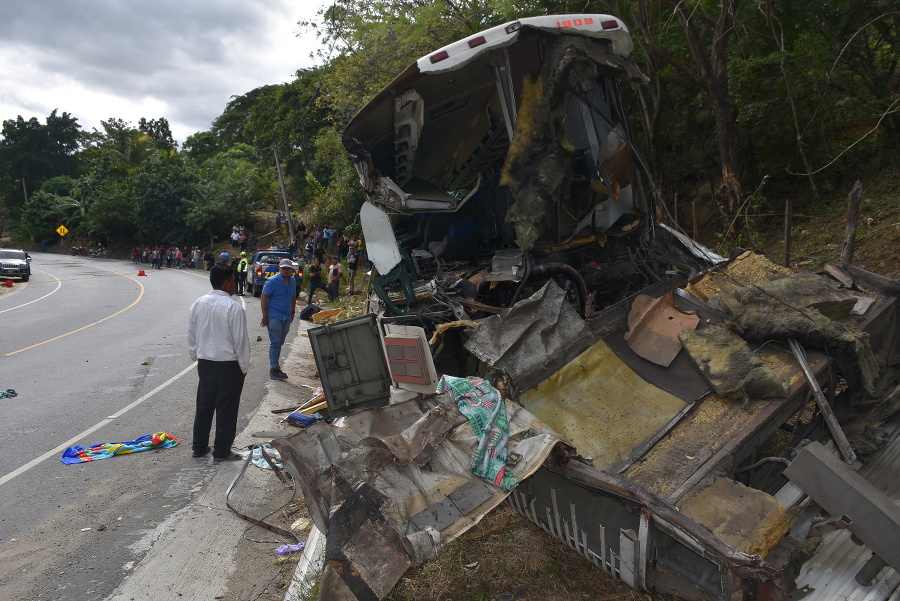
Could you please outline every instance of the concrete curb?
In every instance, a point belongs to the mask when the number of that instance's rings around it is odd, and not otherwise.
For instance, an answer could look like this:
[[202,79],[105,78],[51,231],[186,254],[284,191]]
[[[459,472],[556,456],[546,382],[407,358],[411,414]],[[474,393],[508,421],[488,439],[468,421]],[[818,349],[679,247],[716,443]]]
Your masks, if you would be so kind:
[[[148,590],[166,591],[186,599],[205,599],[228,596],[233,583],[246,568],[241,558],[241,550],[248,524],[226,507],[225,491],[235,476],[239,462],[216,464],[209,458],[205,460],[190,460],[177,476],[178,494],[185,494],[202,489],[201,493],[186,506],[149,530],[130,550],[137,552],[150,551],[108,597],[106,601],[129,601],[146,598]],[[284,360],[283,370],[290,376],[288,381],[270,381],[266,384],[267,392],[245,429],[236,436],[234,448],[244,450],[250,445],[260,445],[272,439],[292,433],[296,428],[281,421],[287,414],[272,414],[273,409],[297,407],[312,395],[312,390],[302,385],[317,387],[316,369],[308,338],[298,334],[291,343]],[[240,497],[241,503],[262,503],[286,496],[286,490],[270,471],[248,466],[243,478],[245,482]],[[301,333],[315,325],[301,320],[297,327]],[[259,431],[277,435],[267,437],[252,436]]]

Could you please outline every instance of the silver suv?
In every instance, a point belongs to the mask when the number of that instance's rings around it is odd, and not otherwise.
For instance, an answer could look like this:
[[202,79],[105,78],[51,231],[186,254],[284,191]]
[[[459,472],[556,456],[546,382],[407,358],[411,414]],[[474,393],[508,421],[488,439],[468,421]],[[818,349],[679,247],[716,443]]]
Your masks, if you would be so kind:
[[0,274],[3,277],[20,277],[22,282],[27,282],[31,276],[30,264],[31,258],[27,253],[20,249],[4,249],[0,248]]

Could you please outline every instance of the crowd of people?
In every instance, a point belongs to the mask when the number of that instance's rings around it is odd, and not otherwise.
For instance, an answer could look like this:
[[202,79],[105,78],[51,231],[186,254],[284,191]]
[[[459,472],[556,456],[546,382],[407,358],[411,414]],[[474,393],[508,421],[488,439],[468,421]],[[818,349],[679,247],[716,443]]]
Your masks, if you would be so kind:
[[[302,244],[293,238],[288,244],[274,245],[285,248],[297,259],[303,259],[305,273],[310,278],[306,305],[313,304],[316,291],[324,291],[330,303],[341,297],[343,283],[347,282],[346,294],[357,294],[361,292],[356,287],[357,274],[361,265],[367,272],[372,266],[365,255],[363,239],[358,235],[350,235],[328,224],[307,226],[299,218],[294,226],[299,240],[306,239]],[[234,225],[229,236],[230,246],[217,251],[210,249],[203,251],[198,246],[182,247],[175,245],[135,246],[132,250],[132,261],[136,264],[148,264],[151,269],[204,269],[209,272],[215,265],[229,266],[234,274],[235,294],[244,295],[247,290],[247,277],[253,254],[257,246],[257,237],[242,225]],[[280,227],[288,222],[280,211],[276,216],[276,222]],[[297,297],[303,287],[303,280],[298,278],[296,292]]]
[[234,225],[230,235],[231,247],[239,252],[250,252],[256,249],[257,240],[255,235],[251,232],[245,230],[245,226],[241,225]]
[[197,246],[183,248],[173,245],[167,246],[157,245],[142,248],[137,246],[132,248],[132,261],[136,264],[149,264],[152,269],[173,268],[183,269],[185,268],[200,269],[204,267],[202,260],[203,254]]
[[[349,235],[325,223],[325,225],[312,225],[301,252],[307,266],[306,270],[310,278],[309,292],[307,298],[307,304],[312,303],[316,290],[324,290],[332,303],[340,297],[345,262],[349,283],[347,294],[357,294],[356,285],[357,272],[361,264],[367,269],[371,269],[371,263],[363,257],[364,243],[358,235]],[[298,234],[307,230],[301,221],[302,230],[298,230]]]
[[251,232],[245,231],[245,227],[235,225],[230,236],[233,255],[224,249],[217,257],[212,250],[201,251],[198,246],[154,245],[143,247],[135,245],[132,249],[132,263],[137,264],[148,264],[153,269],[173,268],[182,269],[204,269],[208,272],[217,261],[228,264],[234,257],[243,256],[255,250],[257,241],[256,236]]

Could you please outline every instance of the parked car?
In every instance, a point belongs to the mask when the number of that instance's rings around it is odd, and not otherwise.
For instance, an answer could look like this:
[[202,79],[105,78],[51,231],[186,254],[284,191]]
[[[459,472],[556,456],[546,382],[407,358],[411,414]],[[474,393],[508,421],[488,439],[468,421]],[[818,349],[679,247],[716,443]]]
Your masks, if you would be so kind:
[[18,277],[23,282],[28,282],[31,274],[30,265],[31,257],[24,251],[20,249],[0,249],[0,274],[4,277]]
[[286,258],[292,260],[296,278],[301,282],[303,275],[303,267],[301,263],[294,259],[289,251],[281,249],[261,249],[256,252],[251,262],[247,278],[247,290],[255,297],[261,296],[263,286],[268,278],[278,273],[280,261]]

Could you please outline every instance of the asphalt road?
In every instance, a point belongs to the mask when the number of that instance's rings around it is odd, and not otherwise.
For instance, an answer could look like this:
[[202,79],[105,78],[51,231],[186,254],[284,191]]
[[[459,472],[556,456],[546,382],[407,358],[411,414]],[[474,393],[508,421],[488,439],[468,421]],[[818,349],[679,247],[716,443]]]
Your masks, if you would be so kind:
[[[206,271],[180,270],[153,271],[124,261],[35,253],[31,281],[0,293],[0,390],[15,389],[19,396],[0,400],[0,456],[4,457],[0,483],[0,599],[97,601],[110,595],[147,552],[146,535],[198,497],[219,471],[235,465],[191,458],[190,441],[197,376],[187,352],[186,325],[189,305],[210,289]],[[267,336],[259,324],[258,298],[237,297],[247,308],[253,363],[243,391],[239,432],[248,421],[265,395],[268,379]],[[181,446],[73,465],[64,465],[59,457],[67,446],[132,440],[162,430],[183,441]],[[138,269],[145,269],[147,277],[138,277]]]

